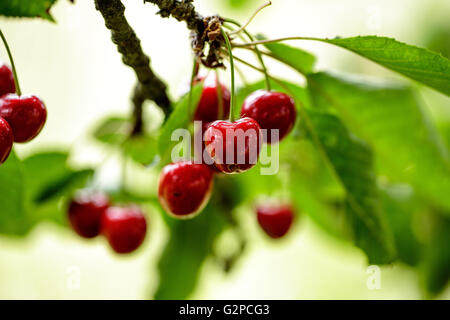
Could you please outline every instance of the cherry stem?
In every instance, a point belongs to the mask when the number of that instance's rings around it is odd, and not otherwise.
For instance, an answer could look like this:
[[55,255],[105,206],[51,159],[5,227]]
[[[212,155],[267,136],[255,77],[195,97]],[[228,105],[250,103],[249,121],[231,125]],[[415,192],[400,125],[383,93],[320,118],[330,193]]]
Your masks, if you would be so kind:
[[199,66],[198,62],[196,58],[194,58],[193,66],[191,76],[190,83],[190,87],[188,99],[188,108],[189,116],[191,116],[192,110],[192,92],[194,84],[195,77],[197,76],[199,68]]
[[228,36],[226,32],[223,28],[221,28],[221,32],[225,40],[226,45],[229,55],[231,74],[231,90],[230,109],[230,113],[229,118],[230,122],[234,122],[234,117],[235,97],[235,76],[234,63],[231,44]]
[[219,79],[219,73],[217,69],[215,69],[216,85],[217,94],[218,98],[218,108],[219,106],[218,113],[218,119],[220,120],[222,119],[224,115],[224,111],[223,98],[222,86]]
[[268,2],[258,8],[252,15],[244,25],[237,30],[234,31],[230,33],[230,35],[235,34],[241,33],[240,32],[245,30],[245,29],[251,22],[256,16],[260,11],[269,6],[272,4],[271,1],[268,1]]
[[0,36],[3,42],[6,49],[7,53],[9,57],[10,62],[14,78],[15,85],[16,87],[16,91],[18,96],[21,96],[21,91],[20,87],[16,70],[14,62],[9,46],[5,37],[3,33],[0,28]]
[[[269,78],[267,69],[262,56],[261,52],[258,48],[256,44],[253,48],[255,52],[261,66],[264,72],[267,91],[271,91],[271,87],[270,80]],[[252,42],[254,42],[254,37],[244,28],[246,27],[241,27],[241,28],[244,33],[249,39]],[[225,19],[225,21],[236,25],[240,28],[240,24],[238,22],[231,19]]]
[[276,43],[284,41],[295,40],[307,40],[322,41],[326,41],[323,39],[311,37],[283,37],[285,38],[270,39],[255,41],[253,41],[249,43],[237,44],[233,44],[233,47],[252,47],[259,44],[265,44]]

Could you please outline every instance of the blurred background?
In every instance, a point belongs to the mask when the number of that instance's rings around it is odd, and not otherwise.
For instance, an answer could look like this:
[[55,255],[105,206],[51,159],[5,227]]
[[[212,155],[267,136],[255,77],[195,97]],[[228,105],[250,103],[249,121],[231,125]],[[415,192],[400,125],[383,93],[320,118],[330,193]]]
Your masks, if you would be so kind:
[[[36,94],[43,98],[48,108],[47,124],[40,136],[31,143],[16,147],[17,154],[22,157],[42,150],[65,150],[70,147],[70,164],[76,167],[95,166],[103,162],[109,150],[100,148],[90,137],[93,129],[106,114],[127,115],[130,109],[130,94],[135,82],[133,71],[123,65],[101,16],[95,9],[93,1],[76,1],[75,5],[61,0],[51,10],[57,24],[37,19],[15,19],[0,17],[0,25],[10,44],[20,77],[22,91]],[[249,246],[233,270],[227,274],[218,269],[213,258],[208,258],[202,266],[197,287],[188,297],[198,299],[418,299],[423,297],[417,272],[400,263],[380,268],[381,286],[375,289],[367,285],[374,270],[368,268],[365,255],[358,249],[327,235],[305,216],[285,239],[275,242],[268,239],[257,227],[255,218],[249,208],[243,208],[242,221],[248,231]],[[149,204],[146,208],[150,225],[145,244],[136,252],[126,257],[115,255],[103,239],[85,241],[70,230],[48,222],[37,224],[26,237],[0,236],[0,299],[151,299],[158,284],[157,264],[167,238],[167,229],[156,207]],[[318,37],[381,35],[393,37],[400,41],[429,48],[450,57],[450,2],[446,0],[340,0],[272,0],[273,4],[258,15],[248,29],[254,33],[263,33],[270,38],[296,35]],[[189,80],[192,61],[188,33],[184,23],[156,16],[157,8],[141,1],[125,0],[126,15],[141,41],[145,52],[151,57],[153,69],[168,83],[170,95],[176,98]],[[318,43],[302,41],[294,44],[314,53],[318,59],[317,70],[323,69],[363,74],[389,80],[407,82],[404,78],[341,49]],[[195,0],[196,7],[203,15],[217,13],[244,22],[263,1],[255,0]],[[438,124],[450,122],[449,98],[430,89],[419,87],[420,96],[427,107],[426,112]],[[114,155],[104,165],[98,182],[109,186],[119,183],[119,175]],[[127,181],[131,185],[147,184],[148,189],[156,188],[158,174],[131,167],[129,171],[142,170]],[[292,71],[275,63],[270,65],[271,72],[288,79],[299,77]],[[161,116],[150,103],[148,112],[154,119]],[[245,70],[249,80],[259,80],[258,74]],[[450,299],[449,287],[437,298]],[[6,51],[1,49],[0,60],[7,61]]]

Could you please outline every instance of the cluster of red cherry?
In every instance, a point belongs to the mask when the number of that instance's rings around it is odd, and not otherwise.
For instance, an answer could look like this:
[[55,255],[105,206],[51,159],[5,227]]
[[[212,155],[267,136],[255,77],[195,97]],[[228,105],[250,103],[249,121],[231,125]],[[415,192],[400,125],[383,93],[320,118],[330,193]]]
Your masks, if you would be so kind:
[[47,113],[44,103],[36,95],[21,95],[20,91],[16,89],[13,73],[10,67],[5,64],[1,64],[0,67],[0,164],[6,161],[11,151],[14,142],[21,143],[28,142],[37,136],[42,129],[46,121]]
[[[217,120],[222,114],[226,119],[230,111],[230,91],[213,76],[199,80],[204,80],[203,92],[194,115],[194,120],[202,121],[202,131],[204,139],[203,147],[212,161],[211,165],[189,161],[183,161],[167,165],[163,168],[159,183],[159,201],[167,213],[176,218],[183,219],[193,217],[201,211],[209,200],[212,190],[214,174],[218,172],[228,174],[244,172],[255,166],[260,150],[260,143],[277,143],[287,135],[293,128],[296,118],[296,112],[294,100],[289,96],[280,92],[261,90],[254,92],[245,99],[241,111],[241,118],[234,122],[221,120]],[[278,238],[284,235],[290,228],[293,218],[293,209],[288,205],[259,206],[257,213],[259,224],[268,235],[274,238]],[[245,137],[243,146],[237,143],[238,135],[228,134],[239,131]],[[223,156],[232,151],[232,161],[223,162]],[[271,130],[278,130],[278,139],[272,139]],[[250,150],[256,150],[256,160],[251,157]],[[222,148],[221,152],[216,152],[218,147]],[[263,135],[262,128],[267,134]]]
[[76,233],[85,238],[93,238],[101,234],[105,236],[114,251],[121,254],[133,252],[143,243],[147,229],[146,219],[143,213],[138,207],[134,206],[120,207],[122,206],[111,206],[109,198],[105,195],[101,193],[80,193],[71,200],[68,209],[68,216],[71,224]]

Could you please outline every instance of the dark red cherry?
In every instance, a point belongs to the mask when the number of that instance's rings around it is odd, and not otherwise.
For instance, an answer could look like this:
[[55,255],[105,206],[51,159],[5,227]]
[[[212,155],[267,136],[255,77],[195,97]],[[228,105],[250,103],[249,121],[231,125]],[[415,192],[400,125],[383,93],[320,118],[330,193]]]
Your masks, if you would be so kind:
[[4,163],[7,159],[11,151],[13,144],[13,134],[12,130],[10,126],[6,120],[0,117],[0,164]]
[[194,145],[195,159],[195,163],[203,163],[207,165],[214,173],[221,173],[215,166],[214,161],[206,151],[204,140],[203,141],[204,134],[211,123],[202,122],[202,126],[198,128],[195,128],[194,135]]
[[0,97],[1,97],[6,94],[11,93],[15,93],[16,89],[14,79],[13,73],[11,69],[8,65],[4,64],[0,64]]
[[293,219],[293,208],[288,205],[267,205],[263,206],[259,206],[257,209],[257,218],[260,225],[267,235],[273,238],[278,238],[282,237],[287,233],[291,226]]
[[164,166],[159,183],[159,200],[161,205],[167,213],[177,218],[189,218],[194,216],[202,210],[207,203],[211,194],[213,183],[213,172],[204,164],[196,164],[191,161],[183,161]]
[[82,193],[74,197],[69,204],[68,215],[69,220],[74,230],[81,236],[87,238],[92,238],[98,235],[101,229],[101,221],[102,217],[109,205],[109,200],[106,195],[99,193],[90,194]]
[[[204,80],[202,94],[195,113],[194,116],[194,120],[206,122],[211,122],[219,119],[223,119],[228,117],[230,108],[230,102],[231,96],[230,92],[226,86],[221,83],[219,87],[219,82],[214,74],[205,78],[201,77],[196,81]],[[222,105],[219,104],[219,89],[221,90],[220,92],[222,99]]]
[[210,156],[214,161],[214,163],[218,170],[224,173],[236,173],[243,172],[250,169],[257,163],[262,141],[262,134],[258,123],[253,119],[246,117],[233,122],[227,121],[215,121],[209,126],[204,135],[206,150]]
[[9,94],[0,99],[0,116],[7,120],[11,127],[13,132],[15,142],[28,142],[37,136],[42,129],[46,121],[47,113],[44,103],[37,97],[33,95],[19,96],[15,94]]
[[[267,130],[264,136],[265,142],[270,143],[275,143],[283,139],[293,128],[296,118],[296,110],[294,100],[289,96],[283,93],[263,90],[258,90],[247,97],[244,102],[241,111],[241,117],[250,117],[256,120],[262,129]],[[279,135],[278,139],[272,139],[271,134],[273,129],[279,129]]]
[[102,218],[102,231],[114,251],[122,254],[131,252],[135,250],[141,245],[145,238],[147,227],[146,219],[142,211],[137,206],[121,207],[113,206],[108,208]]

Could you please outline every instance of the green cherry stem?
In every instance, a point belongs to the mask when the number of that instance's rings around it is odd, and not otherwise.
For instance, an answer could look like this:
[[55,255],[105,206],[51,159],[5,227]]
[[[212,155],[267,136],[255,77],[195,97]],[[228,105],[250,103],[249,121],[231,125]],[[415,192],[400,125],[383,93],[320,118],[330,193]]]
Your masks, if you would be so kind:
[[194,84],[195,77],[197,76],[199,68],[199,66],[198,62],[196,58],[194,58],[193,65],[190,82],[190,87],[188,99],[188,108],[189,116],[191,116],[192,112],[192,92]]
[[217,69],[215,69],[216,83],[216,88],[218,99],[218,108],[219,106],[218,113],[218,119],[222,119],[224,116],[223,94],[222,90],[222,86],[220,82],[220,80],[219,73]]
[[14,62],[9,46],[5,37],[3,33],[0,28],[0,36],[3,42],[7,52],[10,62],[14,77],[15,87],[16,85],[16,91],[18,96],[21,96],[21,91],[20,87],[16,70]]
[[268,2],[262,5],[257,9],[243,26],[238,26],[241,27],[237,30],[230,33],[230,35],[237,34],[240,32],[245,30],[245,29],[257,15],[260,11],[269,6],[272,4],[271,1],[268,1]]
[[239,44],[233,43],[233,47],[252,47],[259,44],[265,44],[276,43],[284,41],[295,40],[307,40],[320,41],[324,42],[327,40],[318,38],[310,37],[285,37],[283,38],[271,39],[255,41],[248,43]]
[[234,121],[235,98],[235,76],[234,63],[231,45],[229,38],[226,32],[223,28],[221,28],[221,32],[225,40],[226,45],[229,55],[231,74],[231,90],[230,109],[230,113],[229,117],[230,123]]
[[[267,68],[264,62],[261,52],[257,46],[256,44],[253,48],[254,53],[255,52],[261,66],[264,72],[267,91],[271,91],[271,87],[270,80],[268,73]],[[235,25],[241,28],[244,33],[249,39],[252,43],[253,42],[255,41],[254,37],[244,28],[246,27],[241,27],[240,23],[232,19],[225,19],[225,21]]]

